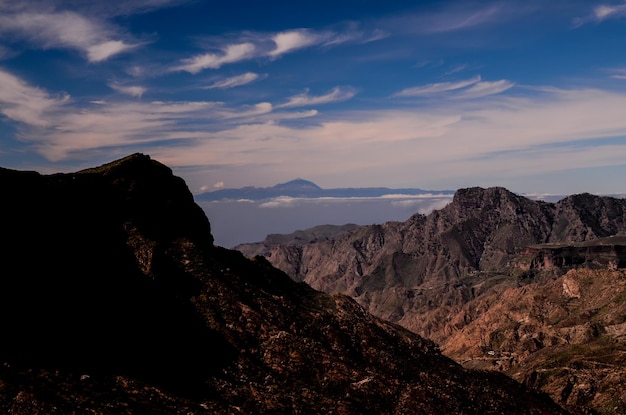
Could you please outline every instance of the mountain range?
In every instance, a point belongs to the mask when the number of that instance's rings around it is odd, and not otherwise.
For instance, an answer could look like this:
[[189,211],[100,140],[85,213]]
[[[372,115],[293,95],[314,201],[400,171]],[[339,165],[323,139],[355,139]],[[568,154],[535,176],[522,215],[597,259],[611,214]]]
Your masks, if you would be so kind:
[[450,204],[427,215],[416,214],[404,222],[389,222],[377,225],[344,228],[338,227],[306,230],[290,235],[271,235],[264,242],[235,247],[247,255],[262,255],[297,281],[302,281],[323,292],[348,294],[372,314],[401,325],[439,344],[444,354],[469,367],[503,372],[524,383],[550,394],[554,400],[575,413],[626,413],[626,375],[623,371],[626,347],[626,199],[581,194],[569,196],[555,203],[532,200],[500,187],[459,189]]
[[0,206],[0,326],[4,338],[0,346],[0,412],[16,415],[49,414],[479,414],[562,414],[567,413],[547,396],[500,373],[467,369],[442,354],[436,344],[398,325],[374,316],[347,295],[324,293],[291,279],[260,256],[248,260],[241,252],[215,247],[209,221],[181,178],[174,176],[169,168],[139,153],[102,166],[73,173],[49,175],[0,168],[0,189],[4,201]]
[[280,184],[270,187],[246,187],[234,189],[221,189],[196,195],[195,199],[200,202],[226,200],[237,200],[241,199],[254,200],[260,200],[273,198],[282,196],[306,198],[335,197],[340,197],[344,198],[353,197],[378,197],[395,194],[412,195],[436,194],[439,195],[452,194],[455,192],[448,190],[427,190],[407,188],[393,189],[382,187],[354,188],[344,188],[324,189],[312,182],[299,178],[285,183]]

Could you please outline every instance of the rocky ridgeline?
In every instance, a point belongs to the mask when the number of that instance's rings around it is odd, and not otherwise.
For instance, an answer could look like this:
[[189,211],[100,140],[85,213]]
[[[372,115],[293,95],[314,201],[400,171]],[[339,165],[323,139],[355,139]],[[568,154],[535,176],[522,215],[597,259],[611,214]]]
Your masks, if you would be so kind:
[[328,295],[294,281],[260,257],[248,261],[241,253],[213,246],[208,221],[181,179],[173,176],[170,169],[144,155],[137,154],[100,167],[70,174],[44,175],[0,169],[2,235],[0,239],[0,325],[5,340],[0,345],[0,412],[14,414],[244,414],[429,414],[452,413],[479,414],[548,414],[565,413],[554,402],[504,375],[467,370],[441,354],[435,344],[399,326],[373,316],[346,295]]
[[429,318],[429,312],[460,305],[491,290],[496,282],[515,286],[519,283],[517,275],[520,267],[539,266],[540,260],[528,248],[540,244],[563,244],[590,241],[626,232],[626,200],[588,195],[571,196],[555,204],[531,200],[514,194],[502,188],[472,188],[459,190],[449,205],[428,215],[416,214],[405,222],[390,222],[379,225],[365,226],[333,238],[307,243],[289,244],[263,243],[242,245],[236,248],[245,253],[261,253],[273,264],[287,273],[296,281],[305,281],[314,288],[327,292],[341,292],[351,296],[373,313],[440,341],[439,333],[443,323],[439,317]]
[[[626,294],[619,282],[623,271],[626,227],[626,200],[585,194],[570,196],[556,203],[533,201],[500,188],[471,188],[458,190],[449,206],[426,215],[416,214],[404,223],[393,222],[362,227],[326,240],[307,243],[277,244],[267,242],[238,246],[242,252],[262,252],[271,263],[288,273],[294,280],[307,282],[316,289],[350,295],[373,314],[397,323],[440,344],[444,353],[469,366],[505,371],[546,391],[574,411],[588,405],[602,411],[610,406],[612,413],[626,413],[626,386],[618,386],[620,393],[603,387],[618,376],[623,337],[615,335],[626,316],[618,317],[608,310],[620,310]],[[580,301],[557,290],[552,298],[542,295],[549,283],[562,288],[567,270],[573,272],[610,272],[605,276],[596,278],[587,274],[579,296],[584,299],[587,287],[603,292],[604,297],[594,297],[579,308]],[[595,341],[618,344],[608,355],[602,375],[594,371],[597,381],[586,383],[592,377],[567,366],[575,356],[589,358]],[[569,377],[567,382],[540,364],[554,354],[564,357],[561,362]],[[562,326],[555,327],[555,320],[546,318],[547,310],[559,310],[572,318],[558,320]],[[520,308],[520,301],[529,302],[529,308],[518,315],[509,310]],[[541,369],[532,376],[522,365]],[[575,281],[578,274],[571,274],[566,281]],[[614,316],[603,321],[597,314]],[[614,291],[601,291],[604,283]],[[581,349],[574,353],[566,351],[573,347]]]

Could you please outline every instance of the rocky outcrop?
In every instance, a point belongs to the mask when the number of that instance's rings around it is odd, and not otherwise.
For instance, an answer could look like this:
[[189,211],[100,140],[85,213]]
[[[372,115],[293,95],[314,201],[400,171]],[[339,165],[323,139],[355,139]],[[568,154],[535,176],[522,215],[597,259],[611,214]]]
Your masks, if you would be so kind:
[[[442,355],[435,344],[396,325],[372,316],[348,296],[324,294],[292,280],[261,257],[249,261],[240,253],[213,246],[208,221],[180,178],[174,177],[169,169],[146,156],[138,154],[101,167],[70,174],[46,175],[0,169],[2,235],[0,239],[0,326],[5,340],[0,345],[0,412],[15,414],[189,414],[289,413],[326,414],[354,414],[495,413],[544,414],[564,413],[550,400],[501,374],[467,370]],[[380,246],[382,241],[375,237],[371,243]]]
[[567,267],[604,268],[613,269],[626,268],[626,236],[613,236],[605,238],[593,239],[582,243],[550,244],[533,245],[526,248],[519,257],[511,261],[510,265],[526,271],[542,269],[542,270]]

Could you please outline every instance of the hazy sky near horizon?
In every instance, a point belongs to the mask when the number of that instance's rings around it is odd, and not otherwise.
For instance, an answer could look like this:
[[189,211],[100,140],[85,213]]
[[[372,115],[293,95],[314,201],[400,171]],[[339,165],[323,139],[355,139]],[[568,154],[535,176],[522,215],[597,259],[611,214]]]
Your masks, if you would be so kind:
[[0,0],[0,166],[48,173],[75,170],[101,164],[135,152],[145,153],[173,168],[195,193],[223,187],[269,186],[301,176],[325,188],[374,186],[454,189],[470,186],[504,186],[515,192],[579,193],[623,193],[626,163],[626,2],[581,0],[437,1],[323,0],[314,2],[272,1],[128,0],[121,2],[94,0]]

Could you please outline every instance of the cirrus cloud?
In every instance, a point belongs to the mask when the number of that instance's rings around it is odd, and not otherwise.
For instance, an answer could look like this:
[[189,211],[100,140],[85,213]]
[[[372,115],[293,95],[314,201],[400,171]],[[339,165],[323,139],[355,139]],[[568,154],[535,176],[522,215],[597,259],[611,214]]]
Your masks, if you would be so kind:
[[277,34],[272,37],[272,40],[275,44],[275,48],[268,53],[268,55],[274,58],[291,51],[304,48],[321,42],[321,41],[325,36],[306,30],[290,30],[292,31],[282,32]]
[[231,77],[217,81],[203,89],[212,89],[216,88],[223,89],[236,87],[245,85],[253,82],[261,78],[261,75],[252,72],[248,72],[241,75]]
[[0,113],[12,120],[32,126],[41,127],[49,126],[54,124],[50,115],[70,101],[70,96],[66,94],[62,94],[58,97],[54,97],[43,90],[29,85],[21,79],[7,72],[0,69]]
[[435,83],[414,87],[404,89],[394,94],[393,97],[420,97],[427,96],[444,95],[460,99],[467,99],[478,98],[501,93],[511,88],[516,84],[508,80],[490,81],[482,81],[479,75],[470,79],[454,82],[447,82]]
[[616,5],[612,5],[604,4],[594,7],[591,13],[583,17],[577,18],[574,21],[574,26],[579,27],[591,22],[594,23],[600,23],[606,20],[612,19],[625,18],[626,16],[626,3]]
[[75,49],[83,53],[89,62],[100,62],[108,59],[115,55],[137,47],[138,43],[132,44],[122,40],[114,39],[117,35],[113,29],[101,22],[83,16],[74,12],[50,12],[46,13],[25,11],[14,13],[8,13],[0,14],[0,34],[11,34],[19,36],[44,49],[61,48]]
[[481,79],[480,75],[478,75],[468,80],[453,82],[449,82],[433,83],[421,86],[404,89],[393,95],[399,97],[408,97],[430,95],[461,89],[474,84],[478,83]]
[[115,82],[111,82],[113,83],[109,83],[109,87],[118,92],[127,95],[139,98],[141,98],[147,90],[147,88],[140,86],[127,86],[121,85]]
[[226,64],[232,64],[256,58],[262,58],[274,60],[283,55],[314,46],[325,47],[331,47],[350,42],[356,42],[369,43],[383,38],[388,35],[379,30],[375,30],[370,36],[358,30],[350,29],[343,32],[324,30],[316,31],[308,29],[294,29],[275,33],[259,33],[243,32],[229,36],[227,40],[223,39],[208,38],[204,41],[219,52],[205,53],[181,60],[181,64],[175,66],[170,69],[172,72],[183,71],[196,74],[206,69],[218,69]]
[[249,42],[228,45],[223,48],[222,53],[210,53],[198,55],[194,57],[182,60],[182,64],[174,68],[173,71],[184,71],[195,74],[205,69],[219,69],[223,64],[233,63],[252,58],[255,50],[255,45]]
[[296,107],[324,104],[348,100],[355,96],[356,92],[352,88],[344,87],[334,87],[332,90],[325,94],[320,96],[310,96],[308,88],[301,94],[296,95],[289,98],[288,102],[277,106],[277,108]]

